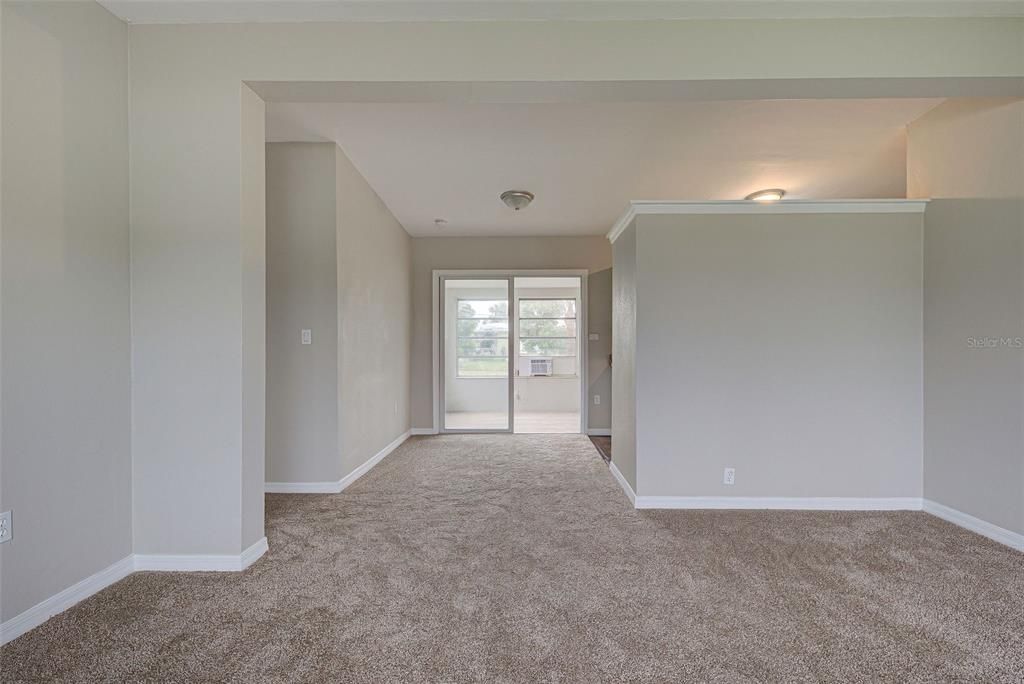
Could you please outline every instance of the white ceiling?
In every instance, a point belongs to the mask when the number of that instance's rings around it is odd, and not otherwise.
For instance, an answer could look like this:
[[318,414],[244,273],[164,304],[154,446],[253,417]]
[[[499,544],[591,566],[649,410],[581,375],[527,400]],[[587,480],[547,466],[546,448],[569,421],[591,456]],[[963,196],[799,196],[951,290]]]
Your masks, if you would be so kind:
[[100,4],[123,20],[138,24],[163,23],[313,22],[320,21],[468,21],[527,20],[637,20],[757,18],[820,18],[1018,16],[1024,15],[1024,3],[1020,0],[99,0]]
[[[702,102],[509,104],[395,103],[267,103],[267,136],[270,141],[336,141],[411,235],[604,235],[632,200],[704,200],[739,199],[758,188],[786,188],[789,198],[826,199],[905,197],[905,125],[941,102],[934,99],[875,99],[871,100],[778,100]],[[498,198],[507,188],[533,191],[537,199],[526,209],[513,213]],[[435,218],[448,220],[442,230],[435,225]]]

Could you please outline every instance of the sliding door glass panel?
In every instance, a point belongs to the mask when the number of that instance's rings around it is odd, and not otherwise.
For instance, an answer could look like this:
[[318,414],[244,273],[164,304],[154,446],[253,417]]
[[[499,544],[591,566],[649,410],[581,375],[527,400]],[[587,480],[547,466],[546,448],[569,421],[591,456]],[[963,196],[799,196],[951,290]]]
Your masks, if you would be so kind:
[[508,279],[465,279],[445,278],[443,307],[444,325],[444,429],[458,431],[506,431],[510,429],[510,300]]

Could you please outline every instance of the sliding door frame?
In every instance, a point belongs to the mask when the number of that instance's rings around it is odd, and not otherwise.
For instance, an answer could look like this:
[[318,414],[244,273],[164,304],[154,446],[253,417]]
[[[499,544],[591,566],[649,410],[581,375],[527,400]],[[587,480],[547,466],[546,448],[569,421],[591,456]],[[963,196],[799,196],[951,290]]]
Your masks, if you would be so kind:
[[[580,408],[580,423],[578,432],[585,435],[588,431],[589,404],[588,400],[589,376],[588,339],[588,269],[440,269],[432,271],[432,374],[433,420],[432,433],[469,433],[480,432],[501,434],[514,432],[515,409],[514,404],[515,389],[513,356],[518,357],[518,347],[512,348],[514,340],[518,345],[518,335],[514,334],[513,327],[517,325],[518,308],[515,304],[515,277],[575,277],[580,279],[580,309],[577,313],[578,323],[578,352]],[[445,430],[443,417],[445,402],[444,389],[443,328],[443,283],[444,279],[508,279],[509,283],[509,426],[508,430]]]
[[[440,324],[438,340],[439,352],[436,361],[438,363],[440,384],[438,397],[441,407],[439,414],[440,419],[439,428],[440,433],[512,433],[514,429],[514,393],[515,389],[513,367],[513,320],[515,304],[514,295],[514,277],[501,275],[479,276],[457,274],[459,275],[441,275],[438,280],[438,290],[440,294],[437,311]],[[447,299],[446,282],[462,280],[488,280],[493,282],[504,281],[506,285],[506,303],[508,327],[507,340],[506,373],[507,397],[506,412],[507,428],[448,428],[445,421],[447,352],[444,341],[444,332],[447,328],[445,317],[449,314],[444,307]],[[457,344],[457,335],[449,343]],[[458,362],[458,352],[456,351],[456,365]],[[458,329],[458,319],[454,324]]]

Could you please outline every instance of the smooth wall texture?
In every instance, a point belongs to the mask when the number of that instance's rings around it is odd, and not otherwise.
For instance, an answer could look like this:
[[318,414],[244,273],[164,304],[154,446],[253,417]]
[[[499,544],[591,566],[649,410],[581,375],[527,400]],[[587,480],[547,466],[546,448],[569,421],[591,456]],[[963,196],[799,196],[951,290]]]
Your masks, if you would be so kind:
[[[921,497],[922,460],[922,214],[824,214],[644,215],[637,218],[636,281],[637,494],[658,496]],[[723,485],[723,468],[736,467],[735,486]]]
[[[137,551],[148,553],[236,553],[241,525],[236,491],[254,486],[241,483],[242,367],[242,280],[240,81],[381,81],[728,80],[755,89],[757,79],[809,79],[816,93],[823,79],[873,79],[1021,76],[1020,19],[954,20],[663,21],[627,22],[314,23],[241,25],[138,25],[131,27],[131,183],[133,371],[132,389]],[[430,426],[429,325],[421,318],[430,308],[420,271],[416,275],[413,422],[418,428]],[[529,267],[522,251],[493,257],[514,268]],[[533,259],[569,267],[583,259],[563,259],[540,252]],[[765,84],[762,97],[780,92]],[[864,50],[864,36],[871,36],[871,50]]]
[[[589,273],[588,279],[588,322],[589,332],[597,334],[599,339],[588,339],[587,357],[589,389],[588,396],[588,420],[590,429],[611,429],[613,400],[612,393],[612,368],[611,364],[612,346],[612,268]],[[594,396],[600,396],[600,405],[594,405]]]
[[266,211],[265,104],[248,86],[241,84],[241,120],[242,148],[240,208],[242,237],[242,436],[241,549],[246,549],[264,538],[264,497],[262,489],[265,472],[266,407]]
[[412,342],[412,286],[411,238],[340,149],[335,147],[338,287],[338,405],[339,443],[342,473],[347,475],[392,442],[410,430],[410,354]]
[[1024,208],[1024,101],[989,100],[953,101],[944,103],[910,125],[908,132],[908,185],[916,196],[933,197],[925,216],[924,249],[924,497],[1019,534],[1024,534],[1024,347]]
[[[334,482],[342,477],[338,441],[338,321],[336,187],[336,146],[332,143],[267,143],[267,432],[266,477],[267,482]],[[312,345],[301,345],[301,330],[312,330]]]
[[636,493],[637,487],[636,379],[637,347],[637,321],[636,317],[637,297],[637,229],[634,221],[616,240],[613,246],[612,288],[613,336],[612,397],[616,408],[611,417],[612,439],[612,461]]
[[14,539],[0,547],[0,619],[7,620],[60,591],[128,556],[132,550],[131,508],[128,163],[129,40],[127,27],[95,3],[3,2],[2,11],[3,168],[2,199],[2,394],[2,476],[0,510],[14,510]]
[[[607,270],[611,263],[611,248],[606,238],[594,237],[518,238],[462,237],[444,238],[413,238],[413,322],[414,334],[412,364],[412,414],[414,427],[428,429],[433,425],[433,314],[431,285],[434,270],[459,269],[491,270],[570,269]],[[601,330],[590,327],[604,337],[610,337],[610,329]],[[591,300],[590,307],[600,307],[602,303]],[[608,424],[596,425],[591,421],[590,427],[606,428]],[[610,312],[611,304],[608,300],[605,305]]]

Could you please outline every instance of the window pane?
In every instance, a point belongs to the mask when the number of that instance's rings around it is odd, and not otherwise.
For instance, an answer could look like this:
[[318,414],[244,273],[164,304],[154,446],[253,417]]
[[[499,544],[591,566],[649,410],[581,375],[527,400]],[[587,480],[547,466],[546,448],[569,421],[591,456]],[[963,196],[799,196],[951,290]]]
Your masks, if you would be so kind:
[[457,375],[460,377],[507,377],[508,371],[507,362],[507,358],[458,358]]
[[506,357],[508,354],[508,340],[504,338],[483,339],[465,338],[459,338],[457,342],[457,356],[462,357]]
[[458,303],[457,318],[461,319],[484,318],[508,318],[508,304],[507,300],[473,300],[459,299]]
[[539,338],[520,338],[520,355],[525,356],[576,356],[576,339],[559,339],[555,338],[551,339]]
[[537,300],[521,299],[519,305],[520,318],[576,318],[576,299],[567,299]]
[[520,321],[520,335],[524,337],[559,337],[576,338],[576,321],[571,319],[526,319]]
[[457,333],[458,337],[498,337],[496,338],[508,337],[508,319],[461,319],[457,321]]

